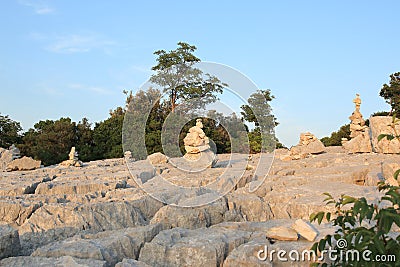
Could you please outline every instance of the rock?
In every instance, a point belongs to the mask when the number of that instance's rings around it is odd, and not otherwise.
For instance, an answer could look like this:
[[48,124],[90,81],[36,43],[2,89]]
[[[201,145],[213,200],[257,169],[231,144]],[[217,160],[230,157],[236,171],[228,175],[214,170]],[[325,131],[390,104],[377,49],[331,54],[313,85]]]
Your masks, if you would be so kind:
[[61,166],[70,167],[68,166],[81,167],[83,166],[83,162],[78,159],[78,153],[75,149],[75,147],[72,147],[69,154],[69,159],[64,161],[59,164]]
[[116,264],[115,267],[151,267],[151,266],[143,262],[138,261],[133,259],[123,259],[123,261]]
[[388,134],[395,135],[393,128],[391,126],[395,127],[398,134],[400,131],[400,125],[397,123],[396,125],[392,125],[392,117],[388,116],[375,116],[370,118],[370,127],[372,144],[374,152],[380,153],[391,154],[395,154],[400,153],[400,141],[396,138],[390,141],[385,138],[379,141],[378,140],[378,136],[381,134]]
[[314,135],[308,132],[306,133],[301,133],[300,136],[300,140],[298,145],[292,147],[288,155],[280,157],[285,161],[286,161],[290,159],[296,159],[294,160],[307,158],[309,155],[314,154],[319,154],[324,152],[325,151],[325,147],[323,143]]
[[296,220],[292,226],[292,227],[299,235],[303,237],[309,241],[314,241],[318,234],[317,230],[310,224],[307,222],[301,219],[297,219],[299,220]]
[[152,154],[147,157],[147,158],[150,162],[153,165],[164,164],[168,162],[168,157],[163,154],[159,152]]
[[226,229],[215,228],[211,228],[191,230],[180,228],[174,228],[174,229],[162,231],[150,242],[145,244],[140,253],[139,260],[144,262],[154,267],[161,266],[167,267],[171,266],[222,266],[225,258],[231,251],[242,244],[246,243],[250,238],[252,233],[243,231],[230,231]]
[[356,137],[352,138],[351,140],[344,143],[343,144],[343,148],[349,153],[368,153],[372,152],[372,148],[368,128],[367,130],[357,133]]
[[243,219],[249,221],[265,221],[273,217],[269,204],[259,197],[253,194],[241,192],[238,190],[235,192],[227,195],[229,211],[236,211],[237,214],[240,214]]
[[298,235],[296,231],[291,228],[280,226],[276,227],[274,227],[268,230],[266,234],[268,236],[267,237],[278,240],[285,241],[294,241],[298,240]]
[[21,249],[19,237],[18,230],[15,229],[8,225],[0,225],[0,259],[19,255]]
[[127,228],[122,230],[101,232],[94,234],[79,235],[62,241],[55,242],[39,248],[31,254],[32,256],[47,257],[56,257],[69,256],[84,259],[94,259],[102,261],[106,261],[108,266],[114,266],[117,262],[121,261],[125,258],[129,258],[138,259],[140,250],[144,244],[151,241],[163,228],[161,224],[156,224],[147,226],[132,228]]
[[0,172],[6,171],[7,166],[12,160],[13,162],[13,155],[12,151],[5,149],[0,147]]
[[76,267],[85,267],[89,266],[94,267],[106,267],[106,262],[92,259],[82,259],[69,256],[65,256],[57,258],[38,257],[26,256],[22,256],[20,257],[12,257],[4,259],[0,261],[0,266],[18,266],[41,267],[61,266]]
[[399,174],[398,179],[397,181],[394,177],[394,173],[398,170],[400,169],[400,164],[398,163],[396,163],[384,162],[382,165],[383,176],[387,183],[393,186],[399,186],[399,179],[400,175]]
[[32,159],[32,158],[24,156],[23,158],[13,160],[13,161],[8,164],[6,170],[9,171],[18,171],[33,170],[41,167],[41,161]]

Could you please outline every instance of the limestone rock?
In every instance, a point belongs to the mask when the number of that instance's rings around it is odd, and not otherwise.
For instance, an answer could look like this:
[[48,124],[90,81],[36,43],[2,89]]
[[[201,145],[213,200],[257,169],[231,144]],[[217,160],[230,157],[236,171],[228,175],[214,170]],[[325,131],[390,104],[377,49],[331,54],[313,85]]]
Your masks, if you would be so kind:
[[357,135],[349,141],[343,143],[343,147],[345,148],[347,152],[352,153],[368,153],[372,152],[372,148],[369,134],[368,129],[367,130],[357,133]]
[[400,176],[399,174],[398,179],[397,181],[394,177],[394,173],[399,169],[400,169],[400,165],[399,163],[389,162],[384,162],[382,166],[383,174],[384,178],[387,182],[389,184],[395,186],[399,186],[399,180]]
[[226,229],[211,228],[191,230],[180,228],[174,228],[174,229],[162,231],[150,242],[145,244],[140,253],[139,260],[155,267],[160,266],[168,267],[169,266],[222,266],[225,258],[231,251],[242,244],[246,243],[251,238],[251,232],[240,231],[230,231]]
[[151,267],[151,266],[143,262],[138,261],[133,259],[123,259],[123,261],[116,264],[115,267]]
[[19,255],[21,249],[18,231],[10,226],[8,225],[0,225],[0,259]]
[[281,156],[282,161],[288,161],[290,157],[290,159],[296,159],[294,160],[307,158],[309,155],[314,154],[319,154],[324,152],[325,151],[325,147],[323,143],[314,135],[308,132],[306,133],[301,133],[300,136],[300,140],[298,145],[292,147],[288,155]]
[[301,219],[297,219],[299,220],[296,220],[292,226],[292,227],[299,235],[303,237],[309,241],[314,241],[318,234],[318,232],[312,225],[305,221]]
[[266,234],[268,236],[267,237],[278,240],[285,241],[294,241],[298,240],[298,235],[296,231],[291,228],[287,227],[279,226],[278,227],[274,227],[268,230]]
[[7,166],[6,170],[9,171],[18,171],[33,170],[41,167],[41,161],[32,159],[32,158],[24,156],[23,158],[16,159],[9,163]]
[[391,125],[396,128],[397,133],[400,133],[400,125],[399,123],[392,125],[392,117],[388,116],[375,116],[370,118],[370,124],[371,136],[372,144],[374,152],[381,153],[389,154],[393,154],[400,153],[400,143],[398,139],[394,139],[390,141],[385,138],[378,142],[378,136],[381,134],[388,134],[395,135],[393,128],[392,129]]
[[77,167],[81,167],[83,166],[83,162],[78,159],[78,153],[75,149],[75,147],[72,147],[70,152],[69,155],[69,159],[64,161],[60,163],[60,166],[64,166],[67,167],[72,166]]
[[152,154],[147,157],[147,158],[150,162],[153,165],[164,164],[168,162],[168,157],[163,154],[159,152]]
[[13,159],[13,155],[11,151],[0,147],[0,172],[2,171],[6,171],[7,166]]
[[52,257],[56,257],[69,256],[84,259],[93,259],[102,261],[106,261],[108,266],[114,266],[117,262],[121,261],[125,258],[130,258],[137,259],[141,248],[146,242],[150,242],[163,228],[161,224],[157,224],[147,226],[132,228],[128,228],[117,231],[107,231],[94,234],[90,234],[77,236],[61,241],[52,243],[37,249],[31,256]]
[[92,259],[82,259],[69,256],[65,256],[57,258],[38,257],[26,256],[22,256],[20,257],[12,257],[4,259],[0,261],[0,266],[18,266],[41,267],[63,266],[74,267],[85,267],[89,266],[94,267],[106,267],[106,262]]

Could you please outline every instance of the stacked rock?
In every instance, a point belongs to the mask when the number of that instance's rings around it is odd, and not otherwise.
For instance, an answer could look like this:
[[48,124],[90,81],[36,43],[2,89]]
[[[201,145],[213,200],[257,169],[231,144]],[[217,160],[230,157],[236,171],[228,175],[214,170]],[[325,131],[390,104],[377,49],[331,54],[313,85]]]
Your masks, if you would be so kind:
[[20,151],[13,143],[9,148],[9,149],[12,154],[12,160],[20,158]]
[[351,120],[350,125],[350,140],[342,139],[342,146],[350,153],[365,153],[372,152],[372,148],[371,144],[369,131],[369,127],[365,125],[365,121],[360,111],[361,102],[360,95],[356,93],[356,98],[352,101],[355,105],[355,110],[349,118]]
[[83,162],[79,160],[78,156],[78,152],[76,151],[75,147],[72,147],[70,152],[69,155],[69,159],[60,163],[61,167],[62,166],[70,167],[69,166],[81,167],[83,166]]
[[184,144],[186,153],[183,157],[188,160],[195,161],[199,160],[203,157],[205,161],[210,161],[210,166],[213,166],[215,163],[215,154],[211,151],[209,143],[209,139],[202,130],[203,126],[201,118],[196,120],[196,125],[190,128],[188,133],[184,139]]

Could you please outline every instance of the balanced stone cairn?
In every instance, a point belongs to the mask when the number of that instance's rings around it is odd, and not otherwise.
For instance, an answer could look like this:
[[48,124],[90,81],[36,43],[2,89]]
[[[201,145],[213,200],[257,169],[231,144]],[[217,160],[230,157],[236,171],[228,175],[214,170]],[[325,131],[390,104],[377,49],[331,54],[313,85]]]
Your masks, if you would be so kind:
[[356,93],[356,98],[352,101],[355,105],[355,110],[349,118],[351,120],[350,127],[350,132],[351,130],[350,136],[351,138],[355,138],[357,136],[361,134],[368,128],[365,124],[365,121],[360,111],[361,102],[360,95]]
[[350,136],[351,140],[347,140],[347,138],[342,138],[341,142],[343,147],[350,153],[367,153],[372,152],[372,149],[369,132],[369,127],[365,125],[365,121],[360,111],[361,101],[360,95],[356,93],[356,98],[352,100],[355,105],[355,110],[349,118],[351,120],[350,125]]
[[202,129],[203,128],[202,119],[196,119],[196,125],[190,128],[189,131],[184,139],[184,144],[186,152],[184,158],[191,161],[197,161],[203,159],[210,162],[210,167],[214,166],[216,162],[214,152],[211,151],[209,143],[209,138],[207,137]]
[[60,163],[61,167],[62,166],[70,167],[69,166],[81,167],[83,166],[83,162],[78,159],[78,153],[75,148],[76,147],[72,147],[70,152],[69,155],[69,159]]

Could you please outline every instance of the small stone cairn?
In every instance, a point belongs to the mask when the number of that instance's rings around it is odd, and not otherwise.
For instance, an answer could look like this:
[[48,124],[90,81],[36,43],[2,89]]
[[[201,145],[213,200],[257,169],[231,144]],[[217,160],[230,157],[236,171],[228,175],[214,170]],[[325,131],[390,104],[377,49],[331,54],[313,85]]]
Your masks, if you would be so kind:
[[69,159],[60,163],[61,166],[65,166],[67,167],[72,166],[77,167],[81,167],[83,166],[83,162],[78,159],[78,153],[75,148],[76,147],[72,147],[70,152],[69,155]]

